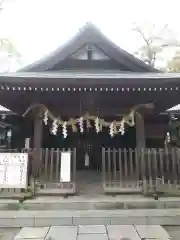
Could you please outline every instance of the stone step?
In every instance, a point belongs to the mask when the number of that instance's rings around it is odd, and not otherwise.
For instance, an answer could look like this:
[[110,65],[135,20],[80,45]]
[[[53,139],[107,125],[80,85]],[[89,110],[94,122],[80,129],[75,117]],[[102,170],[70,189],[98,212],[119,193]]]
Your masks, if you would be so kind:
[[180,209],[148,209],[144,210],[140,209],[138,210],[91,210],[69,211],[65,210],[59,211],[26,211],[22,210],[18,211],[0,211],[0,224],[1,228],[12,227],[37,227],[58,226],[67,225],[71,226],[82,225],[116,225],[152,225],[175,226],[180,226]]
[[59,197],[38,197],[34,199],[30,199],[25,201],[21,203],[17,200],[0,200],[0,210],[18,210],[22,209],[29,210],[84,210],[111,210],[120,209],[118,210],[125,209],[161,209],[176,208],[180,208],[180,197],[171,197],[167,198],[163,197],[156,200],[138,195],[132,195],[106,196],[102,195],[98,196],[88,196],[72,196],[67,198]]
[[27,200],[20,206],[27,210],[84,210],[104,210],[125,209],[161,209],[176,208],[180,208],[180,197],[168,198],[160,198],[157,200],[150,198],[146,198],[140,195],[132,195],[126,196],[128,195],[111,196],[107,196],[101,195],[103,196],[80,196],[82,197],[72,196],[67,198],[57,197],[40,197],[35,199]]
[[22,228],[19,233],[15,236],[14,240],[23,240],[27,239],[38,240],[36,239],[45,240],[51,239],[56,240],[62,239],[81,240],[109,240],[107,239],[114,240],[124,239],[133,240],[151,239],[158,240],[167,240],[172,239],[167,232],[163,227],[156,225],[151,226],[137,225],[133,226],[133,225],[91,225],[92,226],[86,225],[80,225],[78,226],[59,226],[61,227],[56,226],[40,228]]

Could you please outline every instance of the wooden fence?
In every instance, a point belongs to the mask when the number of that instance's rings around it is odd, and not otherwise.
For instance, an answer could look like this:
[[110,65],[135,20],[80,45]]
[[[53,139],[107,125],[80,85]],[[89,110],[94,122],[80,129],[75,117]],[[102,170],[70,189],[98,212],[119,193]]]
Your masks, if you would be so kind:
[[180,150],[176,148],[168,149],[112,149],[108,148],[108,149],[102,148],[102,166],[103,184],[103,188],[106,193],[126,193],[143,192],[145,195],[159,192],[167,192],[173,194],[179,193],[180,179]]
[[[76,149],[38,149],[40,150],[34,149],[0,149],[0,152],[13,152],[11,153],[18,152],[26,152],[29,154],[28,173],[28,188],[33,188],[33,195],[64,195],[68,194],[68,195],[76,193]],[[71,153],[71,182],[60,182],[61,164],[61,154],[62,150],[63,152],[67,151]],[[0,198],[24,198],[25,194],[23,189],[0,189]]]
[[[152,149],[148,148],[139,150],[140,149],[120,149],[102,148],[102,165],[100,166],[102,174],[102,182],[97,182],[103,187],[104,193],[142,193],[146,195],[156,193],[169,193],[172,195],[179,194],[180,184],[180,149],[176,148],[166,149],[168,148],[158,149]],[[37,169],[36,179],[36,195],[63,195],[76,193],[76,176],[77,172],[76,165],[76,149],[40,149],[38,159],[35,158],[37,150],[33,149],[28,150],[30,156],[34,156],[28,160],[30,160],[29,169],[28,176],[30,177],[32,174],[33,165],[35,165]],[[60,182],[61,162],[61,151],[67,151],[71,152],[71,182]],[[11,196],[15,194],[15,190],[9,189]],[[17,149],[10,152],[19,152]],[[4,191],[2,188],[0,192]],[[22,150],[23,153],[26,150]]]
[[[76,149],[41,149],[39,155],[40,157],[39,161],[37,165],[38,167],[37,172],[38,170],[37,179],[38,185],[37,194],[44,195],[74,194],[76,190]],[[63,151],[67,151],[71,153],[71,181],[69,182],[60,182],[61,162],[61,152]]]

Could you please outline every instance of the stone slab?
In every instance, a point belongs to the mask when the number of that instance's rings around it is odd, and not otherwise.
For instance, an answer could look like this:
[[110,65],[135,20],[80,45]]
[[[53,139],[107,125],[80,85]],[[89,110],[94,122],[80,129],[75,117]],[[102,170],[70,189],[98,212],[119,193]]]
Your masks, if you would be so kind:
[[78,234],[105,234],[107,233],[105,225],[88,225],[90,226],[84,225],[79,225],[78,230]]
[[108,234],[80,234],[79,236],[78,234],[77,240],[109,240],[108,236],[106,235]]
[[136,231],[137,230],[133,227],[135,226],[129,225],[108,225],[107,228],[107,234],[108,232],[109,239],[116,240],[122,239],[137,240],[141,240],[141,239]]
[[17,235],[16,235],[14,239],[17,240],[27,239],[31,239],[35,240],[36,239],[40,239],[44,240],[49,230],[49,227],[35,228],[24,227],[24,229],[23,227]]
[[142,239],[163,239],[161,240],[166,239],[164,240],[169,239],[170,239],[170,237],[166,230],[162,227],[158,225],[135,225],[135,228],[139,235]]
[[[151,240],[169,240],[171,239],[165,229],[159,226],[144,226],[122,225],[110,225],[90,226],[83,225],[79,226],[55,226],[48,228],[49,227],[43,228],[22,228],[18,234],[16,230],[16,234],[15,240],[57,240],[61,239],[70,240],[91,240],[95,239],[104,240]],[[137,228],[141,232],[142,236],[146,236],[141,238],[139,232],[137,232]],[[5,238],[4,240],[12,240],[12,238]],[[6,234],[1,233],[2,236]],[[180,232],[180,226],[179,229]]]
[[52,227],[51,227],[45,239],[47,240],[50,239],[57,240],[61,239],[68,240],[76,240],[77,236],[77,226],[54,226]]

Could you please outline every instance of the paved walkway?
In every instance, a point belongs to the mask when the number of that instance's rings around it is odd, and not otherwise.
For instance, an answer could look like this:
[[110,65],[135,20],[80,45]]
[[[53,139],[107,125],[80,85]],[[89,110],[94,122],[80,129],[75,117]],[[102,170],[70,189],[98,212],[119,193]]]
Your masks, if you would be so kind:
[[77,226],[58,226],[39,228],[22,228],[19,233],[15,236],[15,240],[31,239],[33,240],[42,239],[42,240],[46,239],[57,240],[61,239],[66,240],[142,240],[142,239],[166,240],[171,239],[169,235],[166,230],[162,227],[158,225],[144,226],[146,225],[90,225],[81,225]]

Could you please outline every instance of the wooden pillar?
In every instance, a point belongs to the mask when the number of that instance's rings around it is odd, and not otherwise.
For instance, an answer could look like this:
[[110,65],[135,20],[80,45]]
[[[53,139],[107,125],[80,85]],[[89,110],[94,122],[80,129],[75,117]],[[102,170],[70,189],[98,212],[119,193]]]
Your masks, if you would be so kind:
[[42,146],[42,119],[40,115],[36,115],[34,121],[34,135],[33,144],[33,148],[38,149],[40,149]]
[[34,152],[33,156],[33,160],[32,167],[33,175],[36,176],[38,168],[40,164],[41,151],[42,145],[42,131],[43,127],[42,122],[42,117],[40,112],[39,112],[35,114],[34,123],[34,129],[33,144]]
[[144,120],[143,116],[139,113],[136,113],[136,120],[135,118],[136,126],[136,148],[139,149],[145,148],[145,133]]

